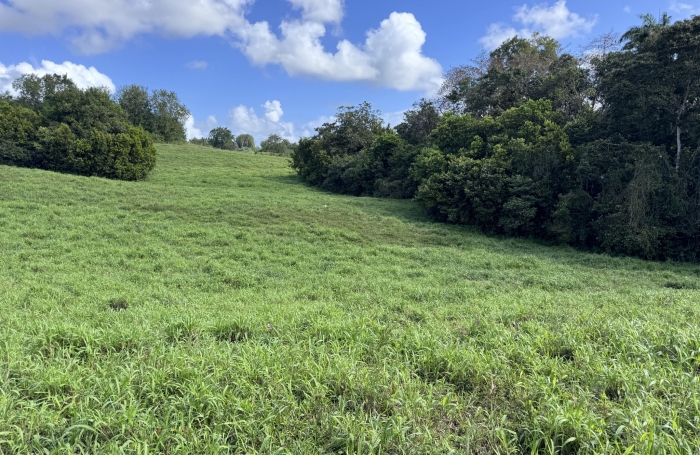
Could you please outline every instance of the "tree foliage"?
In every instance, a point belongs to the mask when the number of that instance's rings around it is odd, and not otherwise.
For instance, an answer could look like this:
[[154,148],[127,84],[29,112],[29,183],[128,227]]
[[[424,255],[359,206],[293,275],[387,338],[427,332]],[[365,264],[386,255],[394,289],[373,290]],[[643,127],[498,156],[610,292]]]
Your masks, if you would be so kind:
[[236,141],[238,148],[243,149],[255,149],[256,145],[253,136],[249,134],[241,134],[236,137]]
[[13,85],[19,94],[12,102],[0,101],[0,163],[42,168],[55,171],[125,180],[143,180],[155,166],[156,152],[149,135],[144,129],[130,124],[122,108],[111,99],[107,89],[101,88],[80,89],[65,76],[47,75],[40,78],[34,75],[28,75],[16,80]]
[[285,156],[290,156],[295,149],[296,145],[291,143],[289,140],[283,138],[276,134],[272,134],[266,139],[261,142],[259,152],[269,153],[274,155]]
[[324,124],[313,138],[303,139],[292,156],[292,166],[304,180],[329,190],[349,194],[415,198],[438,220],[473,225],[498,234],[533,237],[595,250],[654,259],[700,260],[700,17],[673,23],[666,14],[657,20],[652,16],[642,16],[643,23],[620,36],[610,32],[597,38],[578,56],[564,52],[554,38],[538,35],[512,38],[489,54],[481,54],[470,64],[451,69],[445,76],[445,83],[434,101],[421,100],[405,113],[403,122],[390,132],[369,104],[339,110],[334,122]]
[[128,121],[137,126],[141,126],[152,135],[155,140],[166,142],[180,142],[186,139],[185,123],[192,113],[184,106],[175,92],[160,89],[149,92],[147,87],[136,85],[130,85],[118,88],[115,98],[126,115]]
[[218,127],[211,130],[207,141],[209,145],[215,148],[226,150],[237,150],[238,146],[232,133],[228,128],[224,127]]

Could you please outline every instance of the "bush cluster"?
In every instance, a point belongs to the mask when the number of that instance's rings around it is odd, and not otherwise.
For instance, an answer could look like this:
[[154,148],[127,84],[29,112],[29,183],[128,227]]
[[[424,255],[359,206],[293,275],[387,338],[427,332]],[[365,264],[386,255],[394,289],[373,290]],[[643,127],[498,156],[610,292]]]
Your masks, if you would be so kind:
[[211,147],[223,150],[256,150],[255,140],[250,134],[243,134],[236,136],[226,127],[217,127],[212,129],[207,138],[193,138],[188,141],[192,144]]
[[111,99],[107,90],[100,88],[79,89],[65,76],[47,75],[40,78],[34,75],[26,75],[14,82],[18,97],[0,101],[0,164],[39,168],[54,171],[124,180],[144,180],[156,164],[156,152],[149,134],[141,127],[136,127],[129,123],[121,107]]
[[418,199],[437,220],[472,225],[496,234],[533,237],[606,252],[634,255],[648,259],[700,260],[700,76],[700,17],[672,24],[644,16],[645,22],[622,37],[603,35],[579,58],[563,53],[557,41],[539,34],[527,39],[515,37],[471,66],[458,67],[445,75],[446,82],[437,100],[419,102],[404,115],[404,122],[393,129],[384,127],[379,114],[366,103],[358,107],[341,108],[334,121],[318,128],[315,137],[302,139],[292,157],[292,166],[305,181],[339,193]]

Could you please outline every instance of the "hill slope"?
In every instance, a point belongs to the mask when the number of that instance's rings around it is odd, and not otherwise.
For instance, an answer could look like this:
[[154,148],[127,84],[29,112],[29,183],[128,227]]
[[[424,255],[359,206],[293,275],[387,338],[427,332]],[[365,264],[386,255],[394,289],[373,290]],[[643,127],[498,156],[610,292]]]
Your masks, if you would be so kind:
[[467,228],[431,223],[413,202],[335,196],[301,185],[289,169],[286,159],[188,146],[159,146],[159,165],[147,182],[127,183],[0,166],[0,453],[205,453],[492,453],[564,452],[659,453],[663,450],[691,453],[700,445],[700,266],[655,263],[589,254],[517,240],[489,238]]

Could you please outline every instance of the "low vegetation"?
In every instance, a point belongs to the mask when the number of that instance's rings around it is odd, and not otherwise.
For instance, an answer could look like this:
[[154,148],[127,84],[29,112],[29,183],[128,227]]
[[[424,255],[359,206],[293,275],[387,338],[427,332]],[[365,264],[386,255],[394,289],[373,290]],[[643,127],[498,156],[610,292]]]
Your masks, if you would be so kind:
[[487,236],[468,227],[431,222],[416,201],[336,196],[301,184],[285,158],[185,145],[158,145],[159,165],[146,181],[125,182],[0,165],[0,440],[0,454],[50,453],[291,454],[603,453],[692,454],[700,447],[700,266],[691,264],[660,263],[579,252],[569,247],[545,247],[531,241]]

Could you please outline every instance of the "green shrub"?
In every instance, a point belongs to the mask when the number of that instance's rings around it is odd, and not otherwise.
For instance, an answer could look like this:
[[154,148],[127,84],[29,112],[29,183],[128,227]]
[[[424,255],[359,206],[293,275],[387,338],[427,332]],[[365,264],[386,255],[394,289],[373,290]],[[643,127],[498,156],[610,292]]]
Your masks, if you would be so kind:
[[37,160],[37,156],[33,146],[38,126],[41,120],[38,114],[31,110],[5,101],[0,101],[0,164],[22,166],[26,167],[35,165]]
[[208,144],[215,148],[226,150],[236,150],[239,148],[232,133],[228,128],[224,127],[218,127],[211,130],[207,142]]
[[79,139],[65,123],[57,126],[39,129],[39,148],[43,155],[44,166],[49,170],[123,180],[143,180],[154,167],[156,160],[156,150],[147,132],[140,127],[127,126],[127,132],[115,134],[107,133],[96,129],[86,138]]

